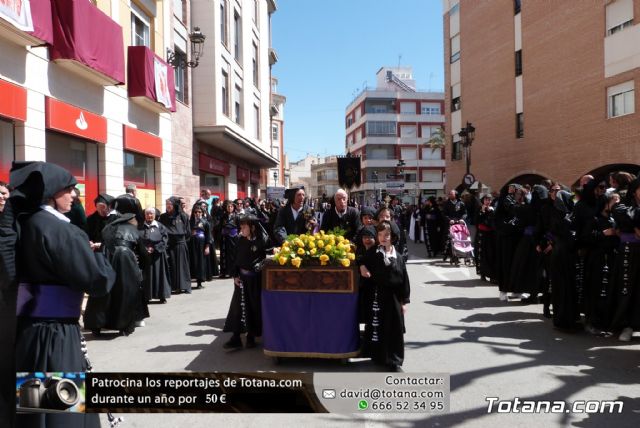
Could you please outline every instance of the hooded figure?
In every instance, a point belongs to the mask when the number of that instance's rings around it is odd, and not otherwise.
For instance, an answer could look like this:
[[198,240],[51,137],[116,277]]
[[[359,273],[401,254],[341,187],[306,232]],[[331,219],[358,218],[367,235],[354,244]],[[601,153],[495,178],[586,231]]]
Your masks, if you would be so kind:
[[97,297],[91,297],[88,301],[84,316],[84,322],[85,328],[90,329],[96,336],[101,334],[101,329],[119,330],[122,335],[129,335],[135,330],[136,324],[149,316],[148,308],[142,297],[142,272],[138,264],[138,258],[142,261],[146,260],[148,256],[137,229],[137,206],[134,198],[129,195],[122,195],[115,199],[113,206],[120,216],[105,226],[102,232],[103,244],[103,250],[116,272],[116,281],[110,293],[105,296]]
[[210,223],[208,222],[205,213],[207,209],[202,207],[207,205],[199,201],[194,204],[191,212],[190,227],[191,238],[189,242],[189,250],[190,270],[191,278],[197,280],[197,288],[202,288],[202,282],[206,281],[210,275],[211,265],[210,252],[213,248],[213,241],[211,233]]
[[228,200],[223,203],[222,209],[223,213],[221,219],[220,225],[221,231],[220,262],[220,278],[229,277],[233,275],[233,267],[235,263],[236,251],[236,247],[238,236],[238,228],[236,208],[232,201]]
[[159,222],[166,227],[169,238],[168,253],[169,257],[170,273],[170,279],[173,292],[178,293],[182,292],[187,293],[191,293],[191,279],[187,241],[190,237],[189,223],[189,219],[186,214],[182,211],[180,197],[172,196],[166,202],[166,212],[160,215]]
[[232,271],[235,286],[229,310],[223,331],[233,333],[229,341],[224,344],[224,348],[228,350],[240,349],[242,347],[241,334],[246,332],[246,348],[255,347],[255,338],[262,336],[261,287],[261,278],[262,262],[266,259],[266,254],[271,248],[268,235],[255,215],[250,214],[239,217],[240,232],[237,244],[237,253]]
[[114,198],[110,195],[105,193],[101,193],[94,200],[96,211],[87,218],[85,230],[88,235],[91,242],[95,244],[102,242],[102,231],[108,223],[117,217],[115,214],[111,213],[111,208]]
[[[75,178],[66,170],[56,165],[43,162],[15,162],[11,174],[11,184],[15,189],[11,196],[10,222],[14,219],[13,228],[16,232],[15,259],[4,258],[10,280],[17,279],[17,302],[8,302],[14,309],[17,319],[15,350],[16,365],[12,372],[75,372],[88,370],[87,361],[82,351],[84,341],[78,323],[84,294],[91,296],[101,296],[109,292],[114,282],[115,274],[104,255],[90,250],[88,236],[79,228],[70,224],[69,219],[62,215],[71,208],[72,199],[71,190],[77,183]],[[68,414],[22,414],[17,416],[17,427],[37,426],[56,427],[99,426],[97,415]],[[3,297],[14,296],[14,285],[3,289]],[[12,328],[16,325],[10,322],[3,324],[4,329]],[[5,352],[11,352],[15,347],[3,348]]]

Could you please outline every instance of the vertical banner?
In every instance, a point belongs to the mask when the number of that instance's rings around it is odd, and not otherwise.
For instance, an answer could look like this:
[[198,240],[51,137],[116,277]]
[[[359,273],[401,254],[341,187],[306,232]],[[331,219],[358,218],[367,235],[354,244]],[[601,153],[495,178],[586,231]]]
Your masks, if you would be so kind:
[[361,158],[352,156],[337,156],[338,173],[339,185],[344,188],[349,190],[354,187],[359,187],[361,182]]
[[30,32],[34,31],[31,12],[30,4],[29,0],[0,0],[0,18],[3,18],[15,27],[23,31]]
[[168,69],[167,65],[162,63],[161,61],[154,57],[154,76],[155,80],[156,100],[163,105],[168,108],[172,107],[171,101],[171,97],[169,89],[168,80]]

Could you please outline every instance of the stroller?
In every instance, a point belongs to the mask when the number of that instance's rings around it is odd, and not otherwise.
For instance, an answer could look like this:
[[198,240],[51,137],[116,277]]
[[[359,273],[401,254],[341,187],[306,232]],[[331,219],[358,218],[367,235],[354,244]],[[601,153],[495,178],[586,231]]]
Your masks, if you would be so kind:
[[458,222],[453,224],[449,227],[449,234],[447,238],[444,261],[448,257],[450,257],[450,263],[459,266],[460,263],[460,259],[464,259],[465,266],[473,266],[474,251],[469,230],[463,220],[458,220]]

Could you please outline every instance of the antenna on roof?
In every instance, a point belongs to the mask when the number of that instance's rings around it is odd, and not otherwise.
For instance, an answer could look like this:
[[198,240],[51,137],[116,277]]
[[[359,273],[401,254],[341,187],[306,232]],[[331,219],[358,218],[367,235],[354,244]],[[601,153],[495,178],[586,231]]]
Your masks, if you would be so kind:
[[399,54],[398,57],[398,69],[400,69],[401,60],[402,56],[402,54]]

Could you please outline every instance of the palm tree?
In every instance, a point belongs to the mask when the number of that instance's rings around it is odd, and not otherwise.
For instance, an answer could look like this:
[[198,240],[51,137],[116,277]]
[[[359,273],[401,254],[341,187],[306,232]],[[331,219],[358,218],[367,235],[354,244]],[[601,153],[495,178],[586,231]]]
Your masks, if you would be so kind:
[[438,127],[435,132],[433,132],[428,140],[424,143],[427,147],[431,148],[432,152],[434,152],[439,149],[441,149],[445,147],[446,138],[443,127]]

